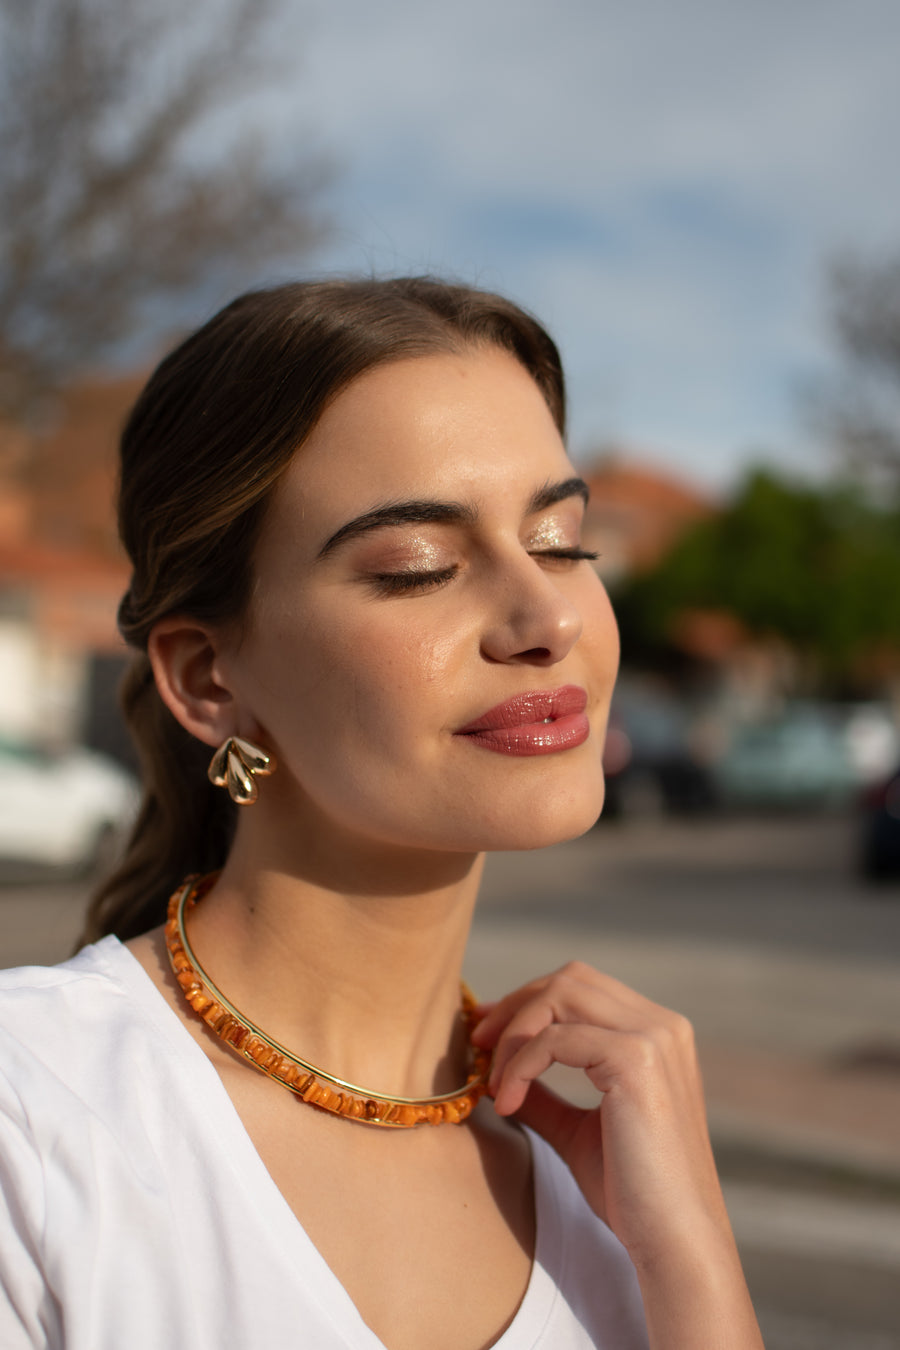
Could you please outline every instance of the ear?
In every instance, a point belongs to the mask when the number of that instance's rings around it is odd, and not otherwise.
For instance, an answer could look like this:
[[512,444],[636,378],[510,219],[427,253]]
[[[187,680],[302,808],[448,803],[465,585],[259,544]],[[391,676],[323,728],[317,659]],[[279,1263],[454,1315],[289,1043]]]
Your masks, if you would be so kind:
[[237,708],[233,694],[225,682],[219,658],[219,635],[191,618],[176,615],[160,620],[151,631],[148,642],[148,653],[158,690],[164,703],[185,729],[206,744],[216,746],[229,736],[237,733]]

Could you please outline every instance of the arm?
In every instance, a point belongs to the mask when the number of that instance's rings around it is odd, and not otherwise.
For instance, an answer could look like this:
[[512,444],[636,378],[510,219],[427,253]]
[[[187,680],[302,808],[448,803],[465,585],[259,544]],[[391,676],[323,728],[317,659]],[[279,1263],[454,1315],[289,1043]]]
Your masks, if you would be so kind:
[[[490,1087],[499,1115],[512,1115],[540,1133],[566,1161],[589,1204],[625,1246],[635,1266],[642,1293],[651,1350],[764,1350],[727,1214],[709,1140],[702,1086],[691,1025],[685,1018],[646,999],[613,978],[577,962],[514,992],[486,1011],[472,1038],[495,1051]],[[603,1097],[596,1107],[587,1110],[567,1104],[535,1080],[554,1062],[581,1068]]]

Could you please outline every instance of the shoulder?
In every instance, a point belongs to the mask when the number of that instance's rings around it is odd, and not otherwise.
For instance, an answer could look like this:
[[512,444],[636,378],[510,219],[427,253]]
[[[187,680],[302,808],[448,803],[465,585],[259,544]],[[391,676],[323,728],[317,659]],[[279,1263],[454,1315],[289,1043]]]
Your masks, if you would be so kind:
[[14,1044],[39,1051],[48,1041],[52,1044],[69,1043],[76,1039],[83,1024],[121,997],[122,983],[120,971],[127,955],[116,938],[106,938],[102,942],[86,948],[68,961],[53,967],[29,966],[0,971],[0,1037],[7,1048]]
[[116,938],[106,938],[102,942],[86,948],[68,961],[53,967],[24,967],[0,971],[0,1067],[8,1070],[11,1062],[31,1058],[41,1061],[49,1071],[55,1062],[62,1068],[71,1063],[71,1057],[99,1027],[108,1026],[117,1009],[124,1010],[127,1004],[128,963],[131,959]]
[[121,968],[124,949],[118,938],[109,936],[94,944],[85,947],[67,961],[51,966],[33,965],[0,969],[0,1010],[19,997],[27,997],[40,991],[64,990],[87,985],[96,979],[106,980],[115,979],[117,970]]
[[132,1103],[144,1076],[156,1077],[174,1056],[158,1053],[170,1047],[176,1060],[181,1052],[181,1029],[141,967],[115,937],[108,937],[55,967],[24,967],[0,972],[0,1116],[26,1124],[30,1133],[55,1133],[63,1119],[70,1128],[76,1116],[87,1114],[113,1122]]

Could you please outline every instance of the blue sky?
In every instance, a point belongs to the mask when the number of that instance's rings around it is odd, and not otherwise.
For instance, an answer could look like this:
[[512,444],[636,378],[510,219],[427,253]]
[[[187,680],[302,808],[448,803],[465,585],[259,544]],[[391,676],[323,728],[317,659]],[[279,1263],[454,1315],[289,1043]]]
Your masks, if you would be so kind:
[[436,271],[504,291],[539,314],[559,341],[571,383],[571,447],[577,458],[612,440],[632,454],[716,488],[732,482],[751,454],[811,472],[825,463],[798,409],[797,390],[827,368],[830,353],[823,276],[828,260],[845,248],[876,255],[900,244],[900,6],[893,0],[608,0],[456,0],[452,6],[424,0],[323,0],[317,7],[296,7],[284,46],[297,45],[290,78],[267,101],[266,124],[276,155],[306,138],[331,156],[339,169],[329,196],[336,233],[302,270]]

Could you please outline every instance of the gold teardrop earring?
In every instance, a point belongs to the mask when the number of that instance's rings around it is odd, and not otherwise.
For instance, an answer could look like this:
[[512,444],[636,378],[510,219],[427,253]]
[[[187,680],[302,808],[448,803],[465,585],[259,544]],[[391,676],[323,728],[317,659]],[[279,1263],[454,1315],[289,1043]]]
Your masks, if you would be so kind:
[[232,736],[223,741],[213,756],[208,769],[209,780],[216,786],[226,787],[233,801],[239,805],[247,805],[255,803],[258,797],[257,776],[269,776],[277,767],[274,756],[260,747],[242,738]]

